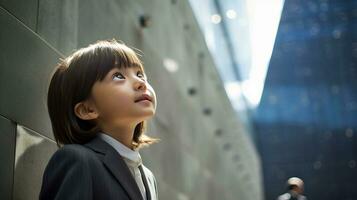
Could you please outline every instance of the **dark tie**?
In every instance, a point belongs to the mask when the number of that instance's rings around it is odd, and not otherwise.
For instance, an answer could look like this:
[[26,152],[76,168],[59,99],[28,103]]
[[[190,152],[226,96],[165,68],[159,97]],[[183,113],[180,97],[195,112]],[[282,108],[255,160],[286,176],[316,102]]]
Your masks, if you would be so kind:
[[139,168],[141,174],[145,189],[146,193],[147,200],[151,200],[151,197],[150,190],[148,186],[147,180],[142,166],[141,164],[138,168]]

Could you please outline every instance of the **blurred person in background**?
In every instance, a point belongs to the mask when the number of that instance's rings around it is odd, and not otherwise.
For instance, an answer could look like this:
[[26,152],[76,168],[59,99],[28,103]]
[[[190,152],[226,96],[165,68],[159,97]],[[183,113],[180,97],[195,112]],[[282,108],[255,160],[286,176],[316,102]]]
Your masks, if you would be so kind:
[[287,184],[287,192],[281,195],[276,199],[279,200],[307,200],[307,199],[303,194],[302,196],[304,189],[304,183],[302,180],[302,179],[296,177],[292,177],[288,179]]

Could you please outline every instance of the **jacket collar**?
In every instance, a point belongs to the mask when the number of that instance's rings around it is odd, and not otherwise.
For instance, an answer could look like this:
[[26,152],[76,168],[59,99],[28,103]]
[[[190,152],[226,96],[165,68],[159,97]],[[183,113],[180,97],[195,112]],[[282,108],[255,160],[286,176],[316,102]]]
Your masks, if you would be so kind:
[[100,153],[104,155],[103,159],[102,161],[127,192],[131,199],[136,200],[143,200],[143,198],[139,189],[126,164],[123,159],[117,151],[112,147],[104,141],[102,140],[98,137],[96,137],[89,142],[84,145],[86,146],[98,153]]

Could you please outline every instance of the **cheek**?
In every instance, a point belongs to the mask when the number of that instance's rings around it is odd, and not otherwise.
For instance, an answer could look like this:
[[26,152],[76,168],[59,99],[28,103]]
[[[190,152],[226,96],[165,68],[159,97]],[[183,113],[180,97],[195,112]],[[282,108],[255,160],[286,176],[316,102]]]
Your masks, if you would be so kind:
[[133,99],[129,98],[129,96],[118,92],[119,93],[109,93],[102,97],[104,100],[103,102],[105,107],[108,108],[105,110],[113,111],[111,112],[118,111],[119,108],[120,109],[124,110],[129,105],[132,103],[133,103]]
[[125,98],[125,96],[119,96],[111,94],[106,97],[103,97],[103,101],[101,103],[100,107],[97,107],[100,109],[98,109],[100,114],[99,114],[102,118],[110,120],[113,119],[120,117],[120,118],[124,117],[130,113],[131,103],[132,103],[129,98]]
[[118,114],[120,110],[125,110],[125,109],[131,102],[132,101],[126,93],[125,95],[125,91],[118,90],[114,90],[111,88],[100,87],[102,88],[95,88],[97,89],[93,94],[96,106],[100,114],[105,115]]

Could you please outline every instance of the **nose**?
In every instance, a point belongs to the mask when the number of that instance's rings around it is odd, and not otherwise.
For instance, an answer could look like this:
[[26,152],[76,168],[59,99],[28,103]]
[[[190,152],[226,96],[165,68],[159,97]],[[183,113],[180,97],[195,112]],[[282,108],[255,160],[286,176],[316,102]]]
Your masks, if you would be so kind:
[[147,88],[146,83],[143,79],[137,78],[136,80],[135,78],[134,89],[137,90],[146,90]]

